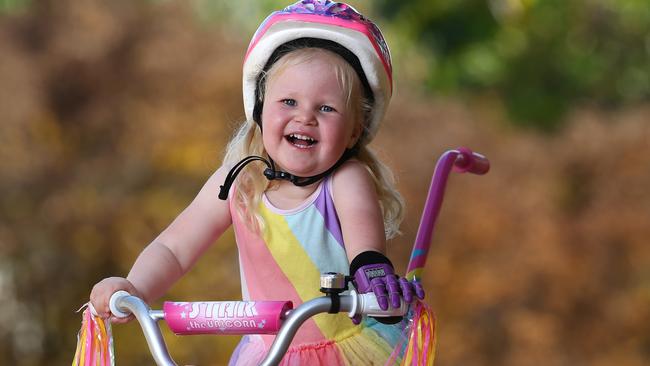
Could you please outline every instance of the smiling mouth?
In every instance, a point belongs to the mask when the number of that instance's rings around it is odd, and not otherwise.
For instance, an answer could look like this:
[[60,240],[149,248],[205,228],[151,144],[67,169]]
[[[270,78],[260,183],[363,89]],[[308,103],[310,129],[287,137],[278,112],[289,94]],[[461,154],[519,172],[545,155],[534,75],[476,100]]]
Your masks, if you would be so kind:
[[309,148],[313,146],[318,143],[318,141],[310,137],[304,135],[296,134],[290,134],[285,136],[285,139],[290,143],[295,146],[299,148]]

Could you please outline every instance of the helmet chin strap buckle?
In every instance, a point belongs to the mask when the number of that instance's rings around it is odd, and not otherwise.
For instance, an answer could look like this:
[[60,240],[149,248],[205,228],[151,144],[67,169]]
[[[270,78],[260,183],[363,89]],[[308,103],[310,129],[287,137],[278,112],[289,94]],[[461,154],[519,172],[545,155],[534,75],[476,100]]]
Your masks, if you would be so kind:
[[289,173],[282,171],[277,171],[271,168],[266,168],[263,173],[265,177],[269,180],[282,179],[294,182],[298,177],[295,176]]

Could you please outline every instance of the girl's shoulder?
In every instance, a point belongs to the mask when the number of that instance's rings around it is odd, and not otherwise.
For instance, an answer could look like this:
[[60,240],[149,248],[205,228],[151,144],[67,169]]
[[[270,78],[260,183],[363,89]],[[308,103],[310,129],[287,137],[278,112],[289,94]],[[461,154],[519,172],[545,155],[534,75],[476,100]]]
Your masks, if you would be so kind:
[[350,179],[355,179],[367,177],[367,178],[371,178],[371,174],[370,170],[367,165],[359,160],[353,158],[348,160],[339,167],[332,175],[332,181],[344,181]]
[[359,199],[376,198],[376,189],[372,175],[367,165],[356,159],[350,159],[339,167],[332,175],[331,182],[332,196],[335,202],[343,199],[350,200]]

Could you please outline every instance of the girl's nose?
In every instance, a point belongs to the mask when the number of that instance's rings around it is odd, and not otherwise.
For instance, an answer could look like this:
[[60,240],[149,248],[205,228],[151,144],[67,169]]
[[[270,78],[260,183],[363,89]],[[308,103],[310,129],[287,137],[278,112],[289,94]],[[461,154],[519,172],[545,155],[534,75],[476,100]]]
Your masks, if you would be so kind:
[[302,124],[309,125],[313,125],[317,123],[315,116],[315,114],[312,109],[308,108],[301,108],[296,111],[296,115],[294,117],[295,121],[296,121]]

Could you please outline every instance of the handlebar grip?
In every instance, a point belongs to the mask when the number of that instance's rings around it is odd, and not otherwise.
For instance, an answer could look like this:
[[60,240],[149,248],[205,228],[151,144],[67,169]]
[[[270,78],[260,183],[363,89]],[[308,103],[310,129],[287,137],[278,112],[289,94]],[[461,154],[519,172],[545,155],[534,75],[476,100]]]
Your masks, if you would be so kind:
[[401,301],[400,308],[394,308],[391,306],[386,310],[382,310],[379,305],[376,297],[374,293],[366,293],[364,294],[357,294],[358,302],[356,312],[357,314],[361,314],[373,317],[385,317],[402,316],[406,314],[408,309],[408,305],[405,301]]
[[485,174],[489,171],[490,167],[490,163],[488,159],[484,156],[478,153],[474,152],[467,148],[463,147],[456,149],[459,153],[454,164],[455,170],[462,173],[469,172],[474,174],[481,175]]
[[122,318],[128,317],[132,313],[122,311],[118,305],[118,301],[127,296],[132,296],[126,291],[120,290],[111,295],[109,302],[109,308],[111,312],[115,317]]

